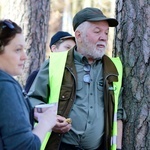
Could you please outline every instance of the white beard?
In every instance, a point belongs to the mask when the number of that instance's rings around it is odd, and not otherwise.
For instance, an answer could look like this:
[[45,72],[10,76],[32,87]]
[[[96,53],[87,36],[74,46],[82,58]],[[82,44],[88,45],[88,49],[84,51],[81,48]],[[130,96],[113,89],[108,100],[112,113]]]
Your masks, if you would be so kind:
[[[82,45],[79,49],[81,50],[79,50],[81,54],[88,58],[97,59],[102,58],[105,53],[106,49],[106,43],[102,41],[97,42],[96,44],[92,44],[92,43],[88,41],[88,39],[83,37]],[[104,47],[98,47],[99,43],[100,44],[104,45]]]

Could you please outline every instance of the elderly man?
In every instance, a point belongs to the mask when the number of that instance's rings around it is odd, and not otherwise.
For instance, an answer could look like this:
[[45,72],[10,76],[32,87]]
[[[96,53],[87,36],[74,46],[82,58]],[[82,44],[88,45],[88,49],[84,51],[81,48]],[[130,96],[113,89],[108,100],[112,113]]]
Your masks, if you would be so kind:
[[[113,18],[107,18],[99,9],[95,8],[88,7],[80,11],[74,16],[73,21],[73,27],[75,34],[76,46],[68,52],[66,59],[62,81],[59,95],[58,114],[58,118],[57,125],[53,129],[53,131],[46,146],[46,150],[110,150],[112,147],[111,139],[113,139],[112,135],[114,115],[114,109],[117,100],[114,99],[113,82],[118,82],[118,73],[116,67],[109,57],[105,56],[105,52],[108,40],[109,27],[114,27],[118,25],[118,21]],[[51,74],[49,67],[49,61],[46,61],[43,65],[29,93],[30,98],[32,103],[37,104],[41,101],[47,103],[52,91],[51,87],[50,87],[48,75]],[[118,126],[118,130],[117,149],[121,149],[122,131],[123,110],[120,104],[117,112]],[[68,117],[72,119],[72,124],[63,121]],[[56,66],[56,70],[59,72]]]

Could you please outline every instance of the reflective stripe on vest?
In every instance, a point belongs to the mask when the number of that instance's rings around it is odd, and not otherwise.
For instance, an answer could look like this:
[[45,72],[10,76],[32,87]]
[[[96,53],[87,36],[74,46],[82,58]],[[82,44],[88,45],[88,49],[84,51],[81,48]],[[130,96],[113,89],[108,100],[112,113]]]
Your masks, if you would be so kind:
[[[50,93],[48,104],[49,103],[57,103],[59,99],[59,96],[61,85],[64,72],[64,71],[66,60],[67,55],[68,51],[64,51],[66,52],[55,52],[50,54],[49,73],[50,71],[49,76]],[[41,146],[41,150],[44,150],[45,148],[51,133],[47,133],[47,134]]]
[[112,130],[111,145],[111,150],[116,150],[117,146],[117,142],[116,144],[117,140],[117,115],[118,103],[119,95],[122,83],[122,74],[123,70],[121,61],[119,57],[113,57],[115,58],[111,58],[111,59],[115,65],[119,74],[118,78],[118,82],[113,82],[114,93],[115,99],[114,115],[113,126]]

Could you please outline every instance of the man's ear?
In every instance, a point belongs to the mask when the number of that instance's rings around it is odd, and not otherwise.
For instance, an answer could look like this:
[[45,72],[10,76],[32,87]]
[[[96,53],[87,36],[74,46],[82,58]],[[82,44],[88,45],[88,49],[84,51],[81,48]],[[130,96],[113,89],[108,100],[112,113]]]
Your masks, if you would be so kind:
[[78,42],[82,42],[81,34],[82,33],[78,30],[75,31],[75,36]]
[[51,48],[51,52],[56,52],[57,50],[57,49],[56,45],[52,45]]

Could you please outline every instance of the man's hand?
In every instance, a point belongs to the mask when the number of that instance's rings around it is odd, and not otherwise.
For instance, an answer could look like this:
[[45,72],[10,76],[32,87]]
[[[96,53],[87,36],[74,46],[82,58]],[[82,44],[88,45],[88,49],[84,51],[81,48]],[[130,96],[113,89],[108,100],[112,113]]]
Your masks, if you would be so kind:
[[57,120],[56,124],[53,128],[52,131],[56,132],[57,133],[64,133],[68,132],[71,128],[71,123],[67,122],[65,117],[64,117],[57,115]]

